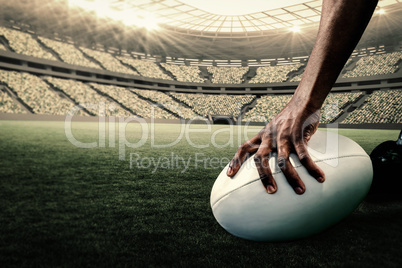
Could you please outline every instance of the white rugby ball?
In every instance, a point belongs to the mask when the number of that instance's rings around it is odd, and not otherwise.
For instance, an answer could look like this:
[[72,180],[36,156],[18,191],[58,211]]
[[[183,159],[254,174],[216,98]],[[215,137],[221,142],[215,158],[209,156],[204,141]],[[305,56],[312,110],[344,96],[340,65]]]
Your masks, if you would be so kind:
[[324,171],[326,178],[325,182],[319,183],[313,178],[301,164],[296,155],[291,154],[290,160],[307,188],[303,195],[297,195],[288,183],[277,165],[275,155],[270,160],[270,166],[277,184],[277,192],[273,194],[268,194],[260,181],[253,157],[245,161],[236,175],[232,178],[228,177],[226,173],[228,166],[221,172],[214,184],[211,193],[210,201],[213,214],[219,224],[231,234],[246,239],[260,241],[283,241],[299,239],[318,233],[333,225],[354,211],[367,194],[370,188],[373,174],[371,160],[364,150],[353,140],[333,132],[317,131],[312,137],[308,144],[308,148],[310,155],[320,168]]

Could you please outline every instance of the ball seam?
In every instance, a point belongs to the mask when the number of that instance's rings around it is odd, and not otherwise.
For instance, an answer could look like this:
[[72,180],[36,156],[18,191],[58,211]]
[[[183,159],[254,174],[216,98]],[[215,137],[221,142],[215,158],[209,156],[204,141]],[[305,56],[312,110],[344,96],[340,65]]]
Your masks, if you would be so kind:
[[[258,181],[260,181],[260,178],[257,178],[253,180],[230,191],[220,197],[212,204],[211,205],[212,208],[221,200],[233,192],[238,190],[239,189],[240,189]],[[356,154],[354,155],[349,155],[345,156],[333,157],[322,159],[316,160],[314,161],[315,163],[327,161],[337,159],[347,158],[354,157],[362,157],[370,159],[371,158],[367,155],[360,154]],[[282,172],[279,170],[280,171],[272,172],[272,175],[278,174]],[[296,166],[293,167],[296,169],[301,167],[304,166],[300,164]]]

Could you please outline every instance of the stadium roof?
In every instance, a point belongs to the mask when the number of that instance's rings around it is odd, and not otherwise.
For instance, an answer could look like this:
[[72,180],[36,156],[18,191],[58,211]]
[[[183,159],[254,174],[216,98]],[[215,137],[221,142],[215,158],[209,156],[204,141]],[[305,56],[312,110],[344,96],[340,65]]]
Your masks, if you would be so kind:
[[[99,15],[113,16],[126,22],[154,29],[157,25],[181,32],[204,36],[236,36],[252,36],[265,31],[283,29],[297,29],[303,25],[308,25],[319,21],[321,12],[322,0],[285,0],[279,1],[257,0],[143,0],[69,0],[71,4],[77,5],[88,8],[92,5]],[[402,2],[402,0],[379,0],[379,8]]]
[[[212,1],[195,1],[173,0],[158,1],[156,0],[145,0],[149,3],[135,7],[147,10],[152,11],[157,15],[161,22],[177,28],[193,30],[201,32],[228,33],[243,33],[261,31],[291,27],[298,25],[315,22],[319,20],[321,5],[321,0],[307,1],[300,0],[286,1],[262,1],[250,0],[246,1],[242,0],[232,1],[223,0],[211,2]],[[231,13],[239,13],[243,10],[242,14],[236,15],[228,15]],[[222,10],[222,5],[226,5],[226,9]],[[137,1],[130,2],[137,5]],[[292,5],[286,6],[291,3],[297,3]]]
[[[289,1],[257,0],[54,0],[0,0],[0,24],[20,28],[45,37],[65,40],[80,46],[106,48],[119,51],[138,52],[150,57],[157,56],[181,60],[182,58],[200,60],[260,60],[302,57],[308,56],[311,52],[317,33],[322,0],[293,0]],[[362,49],[379,46],[398,47],[402,44],[402,0],[380,0],[377,11],[364,34],[358,46]],[[300,26],[300,33],[291,32],[289,27]],[[225,8],[217,3],[231,2],[230,8]],[[267,3],[275,3],[277,6],[266,6]],[[381,9],[386,14],[380,14]],[[158,29],[152,31],[153,26]]]

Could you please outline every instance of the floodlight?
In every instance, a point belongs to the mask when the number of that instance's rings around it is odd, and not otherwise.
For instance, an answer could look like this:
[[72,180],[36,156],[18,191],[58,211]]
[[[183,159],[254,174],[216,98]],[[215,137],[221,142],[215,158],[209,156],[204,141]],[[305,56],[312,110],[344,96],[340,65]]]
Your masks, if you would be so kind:
[[376,13],[381,15],[386,13],[384,9],[380,8],[382,9],[377,10]]
[[295,33],[300,32],[301,29],[300,26],[295,25],[291,27],[290,30],[291,31]]

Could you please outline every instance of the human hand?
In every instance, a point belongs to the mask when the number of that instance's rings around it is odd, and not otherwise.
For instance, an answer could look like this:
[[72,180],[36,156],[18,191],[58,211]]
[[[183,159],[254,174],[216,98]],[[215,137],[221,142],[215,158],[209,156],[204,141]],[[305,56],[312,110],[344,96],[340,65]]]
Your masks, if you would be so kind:
[[315,163],[310,156],[307,150],[307,143],[318,128],[320,114],[320,110],[313,111],[297,102],[292,99],[279,114],[270,121],[257,135],[241,145],[239,147],[234,157],[231,161],[227,173],[228,177],[233,177],[237,172],[248,155],[255,153],[254,160],[262,183],[268,193],[274,193],[278,190],[269,165],[269,159],[273,152],[278,154],[278,165],[285,176],[288,182],[297,194],[303,194],[306,189],[304,184],[289,160],[289,153],[295,152],[303,165],[311,175],[319,182],[325,182],[325,174]]

